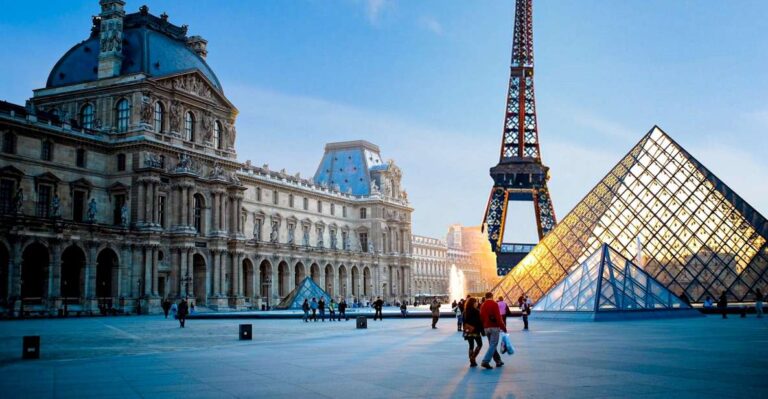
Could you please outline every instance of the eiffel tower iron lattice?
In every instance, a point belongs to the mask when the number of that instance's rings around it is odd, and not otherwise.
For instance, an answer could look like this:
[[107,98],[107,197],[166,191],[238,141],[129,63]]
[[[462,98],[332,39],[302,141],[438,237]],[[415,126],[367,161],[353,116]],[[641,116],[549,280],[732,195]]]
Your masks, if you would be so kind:
[[556,225],[556,217],[547,185],[549,168],[542,163],[540,149],[533,82],[534,69],[533,63],[532,0],[516,0],[512,56],[499,163],[489,170],[494,183],[485,212],[484,226],[487,231],[492,250],[497,254],[497,273],[505,276],[532,248],[534,244],[503,244],[506,214],[509,201],[530,201],[534,204],[535,216],[539,239],[543,238]]

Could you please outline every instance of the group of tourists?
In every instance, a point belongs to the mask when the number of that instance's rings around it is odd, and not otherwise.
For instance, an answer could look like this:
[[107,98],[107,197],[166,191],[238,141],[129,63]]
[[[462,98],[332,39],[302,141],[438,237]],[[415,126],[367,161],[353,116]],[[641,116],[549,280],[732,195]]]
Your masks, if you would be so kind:
[[326,310],[327,309],[329,313],[329,321],[341,321],[342,319],[349,320],[348,316],[346,314],[346,310],[348,306],[345,299],[342,297],[338,303],[332,297],[327,304],[322,296],[319,300],[317,298],[313,297],[310,302],[306,297],[302,305],[302,310],[304,313],[302,321],[309,322],[310,319],[315,322],[317,321],[319,315],[321,322],[325,322]]
[[[763,306],[764,296],[762,292],[758,287],[753,292],[755,303],[755,311],[757,318],[763,318]],[[727,291],[723,291],[717,301],[717,307],[720,311],[723,319],[727,318],[728,310],[728,302]],[[703,306],[705,308],[713,308],[713,300],[708,296],[705,300]],[[742,317],[746,317],[746,309],[745,306],[742,310]]]
[[[487,369],[492,369],[491,360],[495,362],[496,368],[504,365],[498,350],[501,334],[507,334],[507,317],[512,314],[508,305],[501,296],[497,301],[493,301],[493,294],[489,292],[480,299],[469,296],[451,304],[457,320],[457,330],[463,333],[463,337],[468,343],[468,356],[471,367],[478,367],[477,358],[483,345],[482,336],[487,336],[489,346],[480,362],[480,366]],[[518,298],[518,305],[521,311],[525,331],[529,330],[528,317],[531,312],[532,302],[525,293]],[[511,345],[502,345],[502,352],[512,351]],[[433,309],[433,328],[436,328],[436,317]]]

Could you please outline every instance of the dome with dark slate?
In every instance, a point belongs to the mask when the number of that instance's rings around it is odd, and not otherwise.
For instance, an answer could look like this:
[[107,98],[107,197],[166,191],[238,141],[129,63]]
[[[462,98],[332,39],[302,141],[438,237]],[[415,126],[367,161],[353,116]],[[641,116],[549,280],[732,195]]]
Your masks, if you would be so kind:
[[[204,59],[205,49],[201,55],[190,47],[189,42],[202,39],[196,36],[186,37],[187,25],[177,26],[170,23],[165,13],[159,17],[149,14],[147,6],[142,6],[139,12],[125,15],[123,22],[122,60],[120,76],[139,73],[143,73],[151,77],[156,77],[175,74],[198,69],[218,91],[222,91],[219,80]],[[70,49],[54,66],[47,80],[46,89],[88,82],[97,80],[98,70],[100,19],[95,16],[90,37]]]

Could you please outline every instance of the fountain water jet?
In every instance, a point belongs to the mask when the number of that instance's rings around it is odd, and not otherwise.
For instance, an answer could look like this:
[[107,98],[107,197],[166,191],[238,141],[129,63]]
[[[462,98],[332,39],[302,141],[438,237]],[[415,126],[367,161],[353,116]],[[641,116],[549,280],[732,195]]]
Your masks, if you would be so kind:
[[450,293],[449,301],[455,300],[459,300],[465,296],[466,288],[465,281],[465,277],[463,271],[458,269],[455,265],[451,265],[450,271],[449,282],[449,295]]

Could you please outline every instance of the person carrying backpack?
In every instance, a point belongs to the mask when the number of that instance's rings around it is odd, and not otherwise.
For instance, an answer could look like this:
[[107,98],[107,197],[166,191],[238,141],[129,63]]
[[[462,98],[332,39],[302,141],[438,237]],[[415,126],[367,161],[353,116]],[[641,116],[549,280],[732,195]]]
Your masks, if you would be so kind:
[[305,299],[302,305],[302,309],[304,313],[303,320],[304,322],[308,322],[310,306],[308,301],[305,297]]

